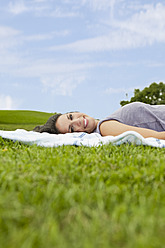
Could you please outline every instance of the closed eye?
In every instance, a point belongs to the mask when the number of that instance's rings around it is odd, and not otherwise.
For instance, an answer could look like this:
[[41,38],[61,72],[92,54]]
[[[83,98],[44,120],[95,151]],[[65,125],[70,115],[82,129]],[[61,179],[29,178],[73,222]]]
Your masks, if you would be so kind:
[[[73,115],[72,114],[68,114],[67,117],[69,120],[73,120]],[[70,130],[71,133],[74,132],[74,128],[70,125],[69,126],[68,133]]]

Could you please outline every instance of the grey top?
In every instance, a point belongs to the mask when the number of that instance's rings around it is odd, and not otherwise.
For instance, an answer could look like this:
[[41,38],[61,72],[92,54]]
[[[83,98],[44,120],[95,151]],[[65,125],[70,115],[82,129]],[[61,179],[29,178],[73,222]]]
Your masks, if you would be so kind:
[[165,131],[165,105],[151,105],[139,102],[134,102],[129,104],[128,104],[120,108],[108,117],[100,121],[99,122],[94,132],[100,133],[100,124],[105,121],[110,120],[115,120],[128,125],[150,129],[157,131]]

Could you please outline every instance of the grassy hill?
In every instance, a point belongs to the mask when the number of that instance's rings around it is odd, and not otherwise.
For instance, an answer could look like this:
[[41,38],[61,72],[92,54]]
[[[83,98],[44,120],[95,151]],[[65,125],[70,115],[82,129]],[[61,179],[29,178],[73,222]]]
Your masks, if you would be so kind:
[[0,130],[14,130],[20,128],[20,129],[31,130],[37,125],[41,125],[45,123],[49,117],[53,115],[55,113],[50,113],[34,111],[22,110],[0,110]]

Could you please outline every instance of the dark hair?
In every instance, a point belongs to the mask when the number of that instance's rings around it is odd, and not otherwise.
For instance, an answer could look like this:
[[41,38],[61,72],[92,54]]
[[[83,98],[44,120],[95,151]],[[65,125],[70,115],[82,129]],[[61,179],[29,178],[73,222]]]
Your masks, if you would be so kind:
[[60,113],[58,114],[56,114],[50,117],[47,122],[43,125],[37,126],[33,129],[33,131],[43,133],[41,132],[45,132],[53,134],[60,134],[59,130],[56,127],[56,122],[59,117],[59,116],[63,115]]

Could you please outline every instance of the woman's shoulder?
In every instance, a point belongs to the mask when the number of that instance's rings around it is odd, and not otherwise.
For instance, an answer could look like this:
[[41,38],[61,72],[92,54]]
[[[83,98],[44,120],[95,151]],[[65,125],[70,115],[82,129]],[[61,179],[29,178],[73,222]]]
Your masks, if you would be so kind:
[[150,105],[142,102],[132,102],[130,103],[123,106],[124,107],[132,107],[145,106]]

